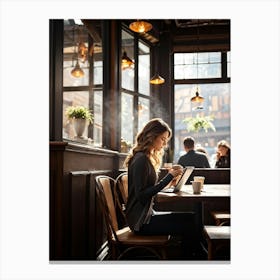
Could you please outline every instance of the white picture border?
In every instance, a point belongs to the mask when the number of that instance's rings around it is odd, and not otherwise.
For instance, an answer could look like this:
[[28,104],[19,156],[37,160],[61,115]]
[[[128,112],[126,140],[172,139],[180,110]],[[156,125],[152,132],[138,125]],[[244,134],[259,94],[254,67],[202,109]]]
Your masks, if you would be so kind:
[[[27,279],[31,280],[50,279],[159,279],[279,279],[279,184],[279,48],[279,4],[278,0],[254,1],[103,1],[25,1],[1,0],[1,64],[1,93],[0,106],[1,136],[0,243],[0,279]],[[232,196],[232,229],[231,262],[223,265],[215,263],[209,264],[127,264],[119,265],[99,263],[66,263],[54,264],[49,262],[49,161],[49,130],[49,19],[70,18],[97,18],[101,19],[126,18],[129,13],[129,18],[225,18],[231,20],[231,96]]]

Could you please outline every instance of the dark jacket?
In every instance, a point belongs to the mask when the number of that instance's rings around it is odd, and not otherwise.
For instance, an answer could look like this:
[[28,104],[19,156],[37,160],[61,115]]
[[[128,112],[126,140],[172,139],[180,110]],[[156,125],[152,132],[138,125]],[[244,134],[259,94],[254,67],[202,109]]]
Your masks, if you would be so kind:
[[193,166],[197,168],[210,168],[210,165],[206,155],[204,153],[198,152],[194,150],[190,150],[184,155],[179,158],[178,163],[184,167],[189,166]]
[[226,155],[228,156],[223,156],[219,158],[220,159],[216,161],[215,168],[230,168],[230,154]]
[[151,205],[153,202],[153,196],[155,195],[167,185],[173,178],[172,174],[167,174],[161,181],[157,182],[158,177],[150,161],[146,155],[141,152],[137,152],[128,167],[128,199],[126,207],[126,216],[128,224],[131,230],[137,231],[142,227],[143,223],[147,221],[147,215]]

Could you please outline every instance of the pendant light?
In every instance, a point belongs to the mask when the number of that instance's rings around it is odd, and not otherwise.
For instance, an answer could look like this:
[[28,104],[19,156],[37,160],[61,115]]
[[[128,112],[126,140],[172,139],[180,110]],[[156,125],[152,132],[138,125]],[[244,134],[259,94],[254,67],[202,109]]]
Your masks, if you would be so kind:
[[[197,20],[197,47],[196,64],[196,68],[197,80],[198,78],[198,60],[199,44],[199,20]],[[199,95],[198,86],[198,84],[196,88],[195,96],[191,98],[191,102],[195,102],[200,103],[204,102],[204,98],[203,97]]]
[[76,78],[80,78],[84,76],[84,72],[81,68],[79,64],[78,59],[77,60],[75,67],[72,69],[71,74],[73,76]]
[[126,51],[124,51],[122,57],[122,62],[121,66],[122,70],[124,70],[131,67],[133,64],[134,66],[134,63],[127,55]]
[[195,96],[191,98],[191,102],[200,102],[200,103],[204,101],[204,98],[203,97],[199,95],[198,87],[197,85]]
[[163,84],[165,81],[165,79],[160,76],[157,69],[158,69],[158,46],[156,50],[157,50],[157,52],[155,61],[156,67],[156,73],[150,80],[150,84],[157,85]]
[[76,43],[75,44],[74,27],[73,30],[73,44],[75,45],[74,49],[75,55],[76,53],[77,61],[75,67],[72,69],[71,74],[72,76],[76,78],[80,78],[84,76],[84,72],[81,68],[79,64],[79,59]]
[[147,32],[153,28],[152,24],[151,24],[148,22],[140,20],[136,20],[138,21],[132,22],[129,26],[129,28],[133,31],[138,33],[142,33]]
[[165,81],[164,77],[163,79],[158,73],[152,77],[150,81],[150,83],[156,85],[163,84]]

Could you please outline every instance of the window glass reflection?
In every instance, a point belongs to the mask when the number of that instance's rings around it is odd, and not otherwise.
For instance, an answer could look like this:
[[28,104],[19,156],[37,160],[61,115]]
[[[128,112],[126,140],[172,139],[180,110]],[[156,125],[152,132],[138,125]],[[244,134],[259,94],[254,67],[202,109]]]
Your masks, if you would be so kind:
[[103,118],[103,92],[101,91],[95,91],[94,94],[94,145],[97,146],[101,147],[102,145],[102,136]]
[[138,58],[139,62],[138,69],[138,75],[139,93],[141,93],[147,95],[151,94],[150,93],[150,48],[141,42],[139,42],[138,45],[138,49],[139,53]]
[[[209,162],[211,167],[214,167],[215,155],[215,150],[217,142],[223,139],[230,142],[230,120],[231,116],[230,111],[230,83],[216,83],[214,84],[199,84],[199,92],[204,97],[203,108],[198,111],[193,103],[190,102],[191,97],[194,95],[197,85],[191,84],[175,85],[174,90],[174,110],[175,118],[174,147],[174,160],[177,161],[180,155],[184,154],[183,139],[187,136],[191,136],[195,138],[196,144],[205,148],[209,155]],[[188,117],[196,117],[197,115],[202,116],[208,116],[210,115],[214,117],[213,124],[215,125],[216,131],[209,130],[206,133],[204,130],[197,132],[188,132],[186,126],[183,120]]]
[[122,111],[121,120],[121,135],[122,141],[125,141],[130,146],[133,142],[133,122],[134,118],[133,113],[133,96],[129,94],[127,94],[123,92],[121,96],[121,107]]
[[139,132],[150,119],[150,100],[145,98],[140,97],[139,99],[138,106],[138,130]]
[[103,55],[101,46],[97,45],[99,44],[94,44],[94,50],[93,57],[94,57],[93,64],[94,85],[99,85],[103,84]]
[[194,79],[199,78],[197,79],[212,78],[221,78],[221,52],[202,52],[200,53],[178,53],[174,54],[174,79]]
[[[122,55],[125,53],[134,63],[134,56],[135,58],[134,51],[134,37],[127,32],[123,30],[122,31],[122,38],[121,36],[122,44]],[[122,88],[134,91],[134,75],[135,77],[134,69],[134,65],[132,65],[128,67],[122,67],[122,78],[121,80],[122,84]]]

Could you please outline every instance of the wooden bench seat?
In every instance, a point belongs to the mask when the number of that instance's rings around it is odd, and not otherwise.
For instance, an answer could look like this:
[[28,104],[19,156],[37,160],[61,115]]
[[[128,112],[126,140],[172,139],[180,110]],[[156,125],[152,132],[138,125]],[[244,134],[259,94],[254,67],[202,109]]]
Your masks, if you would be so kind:
[[214,260],[217,252],[220,249],[226,247],[226,248],[230,248],[230,241],[231,235],[230,230],[230,226],[221,226],[205,225],[204,228],[204,234],[207,241],[208,247],[208,260]]
[[229,212],[230,211],[211,211],[211,214],[215,221],[215,223],[217,226],[230,225],[230,221],[231,215]]

